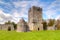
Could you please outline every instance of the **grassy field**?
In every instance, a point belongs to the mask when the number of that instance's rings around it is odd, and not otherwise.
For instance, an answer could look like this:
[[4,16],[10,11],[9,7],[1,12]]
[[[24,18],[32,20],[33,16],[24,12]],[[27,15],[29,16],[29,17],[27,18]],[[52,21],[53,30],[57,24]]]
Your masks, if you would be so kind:
[[9,31],[0,31],[0,40],[60,40],[60,31],[58,30],[54,31],[39,31],[35,32],[37,31],[31,32],[21,32]]

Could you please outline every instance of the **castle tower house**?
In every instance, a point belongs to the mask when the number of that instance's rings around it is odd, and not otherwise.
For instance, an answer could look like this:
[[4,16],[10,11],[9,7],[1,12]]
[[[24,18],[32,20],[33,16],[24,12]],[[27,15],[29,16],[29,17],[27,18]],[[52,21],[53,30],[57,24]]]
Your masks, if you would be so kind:
[[42,8],[34,6],[31,8],[30,9],[28,13],[28,23],[30,30],[38,30],[36,31],[40,30],[43,30],[42,19]]

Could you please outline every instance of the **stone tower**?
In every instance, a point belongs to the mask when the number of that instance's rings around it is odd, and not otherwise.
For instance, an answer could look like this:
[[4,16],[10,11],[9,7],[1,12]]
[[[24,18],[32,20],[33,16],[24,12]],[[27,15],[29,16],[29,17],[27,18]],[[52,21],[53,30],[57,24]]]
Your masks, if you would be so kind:
[[39,30],[43,30],[42,19],[42,8],[34,6],[31,8],[30,9],[28,13],[28,23],[30,30],[34,30],[38,31]]

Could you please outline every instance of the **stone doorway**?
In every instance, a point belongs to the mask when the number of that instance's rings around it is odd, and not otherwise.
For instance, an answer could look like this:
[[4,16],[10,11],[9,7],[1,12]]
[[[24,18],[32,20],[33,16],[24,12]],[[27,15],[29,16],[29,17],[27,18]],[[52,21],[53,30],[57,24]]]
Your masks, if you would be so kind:
[[38,32],[40,30],[38,27]]
[[11,27],[8,27],[8,31],[11,31]]

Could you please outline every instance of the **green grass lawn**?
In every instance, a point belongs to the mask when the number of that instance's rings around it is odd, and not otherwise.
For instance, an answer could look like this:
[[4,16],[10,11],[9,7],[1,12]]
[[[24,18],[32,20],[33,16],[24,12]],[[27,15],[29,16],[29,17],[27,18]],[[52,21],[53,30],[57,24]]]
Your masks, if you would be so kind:
[[21,32],[9,31],[0,31],[0,40],[60,40],[60,31],[58,30],[54,31],[40,31],[28,32]]

